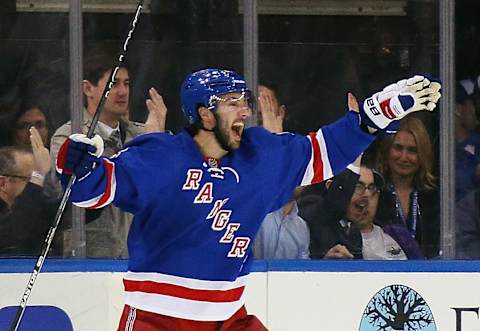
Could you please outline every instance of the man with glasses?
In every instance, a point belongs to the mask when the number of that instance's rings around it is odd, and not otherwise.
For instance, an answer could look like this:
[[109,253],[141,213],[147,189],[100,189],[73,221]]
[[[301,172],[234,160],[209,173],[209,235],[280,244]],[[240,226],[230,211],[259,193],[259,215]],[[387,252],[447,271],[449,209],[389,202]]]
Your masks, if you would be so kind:
[[[379,194],[384,186],[384,180],[382,175],[374,170],[364,165],[359,168],[352,165],[349,169],[325,183],[326,190],[320,200],[317,196],[315,201],[310,201],[310,205],[304,201],[301,207],[300,215],[306,219],[311,231],[311,252],[313,258],[336,259],[367,259],[390,260],[407,259],[403,244],[409,253],[414,245],[412,238],[402,238],[405,234],[401,233],[401,229],[391,228],[385,230],[375,224],[375,217],[377,210]],[[400,243],[395,239],[400,238]]]
[[21,104],[20,110],[15,114],[13,132],[13,144],[20,146],[31,146],[30,135],[30,129],[32,126],[36,128],[42,139],[43,144],[47,147],[49,146],[48,136],[49,132],[47,124],[47,120],[45,112],[36,104],[29,101],[26,101]]
[[50,158],[48,150],[44,146],[40,133],[33,126],[30,131],[32,149],[25,147],[0,147],[0,255],[7,256],[35,256],[40,254],[41,246],[55,212],[56,206],[55,202],[50,202],[43,194],[43,187],[45,176],[50,169]]
[[310,253],[312,259],[362,259],[362,239],[359,230],[345,220],[345,212],[349,204],[359,177],[359,167],[360,159],[357,159],[354,163],[350,165],[344,171],[332,178],[325,181],[325,182],[307,187],[298,201],[299,210],[299,214],[307,223],[310,230]]
[[384,185],[384,181],[381,174],[365,166],[361,166],[359,179],[355,186],[354,192],[348,205],[346,211],[344,221],[345,222],[354,226],[360,231],[362,238],[362,254],[364,259],[371,260],[402,260],[408,258],[399,243],[396,241],[380,227],[374,224],[378,203],[379,194]]

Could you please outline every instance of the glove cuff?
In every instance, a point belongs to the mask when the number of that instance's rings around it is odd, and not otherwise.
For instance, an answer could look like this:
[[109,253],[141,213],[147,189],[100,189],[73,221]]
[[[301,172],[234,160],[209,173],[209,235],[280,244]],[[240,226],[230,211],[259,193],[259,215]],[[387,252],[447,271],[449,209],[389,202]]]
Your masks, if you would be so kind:
[[[371,97],[367,98],[364,102],[360,112],[362,120],[365,124],[371,127],[379,130],[383,129],[388,126],[392,119],[386,116],[380,104],[377,99],[378,92]],[[386,100],[387,102],[390,100]]]
[[[366,124],[377,129],[382,130],[388,127],[392,121],[398,120],[406,115],[405,109],[411,108],[413,105],[413,98],[409,95],[403,95],[405,106],[402,104],[402,100],[400,100],[398,95],[394,95],[385,99],[381,102],[377,101],[380,97],[385,98],[385,96],[380,96],[380,91],[364,101],[362,110],[364,115],[362,119],[366,117]],[[372,125],[367,122],[370,121]]]
[[95,152],[91,154],[97,157],[99,157],[103,155],[104,149],[104,143],[102,138],[97,134],[95,134],[92,138],[88,138],[83,134],[71,134],[69,137],[70,140],[77,142],[79,142],[90,145],[95,147]]

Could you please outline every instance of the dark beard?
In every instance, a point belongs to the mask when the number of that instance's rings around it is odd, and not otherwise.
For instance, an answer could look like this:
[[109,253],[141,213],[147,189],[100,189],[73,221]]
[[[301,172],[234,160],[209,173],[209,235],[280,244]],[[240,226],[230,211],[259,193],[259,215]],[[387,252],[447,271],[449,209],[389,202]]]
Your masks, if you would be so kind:
[[213,130],[215,137],[219,143],[222,149],[228,152],[230,152],[234,149],[229,145],[228,138],[220,129],[220,120],[218,115],[215,112],[213,113],[216,119],[217,124]]

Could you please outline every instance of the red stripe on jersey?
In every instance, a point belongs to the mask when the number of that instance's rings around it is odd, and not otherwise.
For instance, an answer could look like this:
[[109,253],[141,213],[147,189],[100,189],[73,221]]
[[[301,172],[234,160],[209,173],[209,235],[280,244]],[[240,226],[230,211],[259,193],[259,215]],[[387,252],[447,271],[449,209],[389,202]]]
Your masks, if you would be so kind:
[[71,141],[70,139],[66,139],[64,143],[61,146],[59,150],[56,162],[57,166],[57,168],[62,170],[62,174],[68,175],[72,175],[73,173],[72,169],[65,169],[66,160],[70,142]]
[[322,181],[323,181],[323,164],[319,143],[317,139],[316,134],[315,132],[311,132],[309,135],[312,143],[313,153],[313,169],[314,173],[311,184],[318,183]]
[[390,105],[390,99],[388,99],[380,103],[380,108],[381,108],[383,113],[387,118],[391,119],[395,119],[396,117],[392,111]]
[[166,295],[186,299],[198,301],[215,302],[234,302],[240,299],[244,290],[244,286],[228,290],[203,290],[193,289],[177,285],[162,283],[151,281],[136,281],[123,279],[125,292],[139,292]]
[[87,208],[88,209],[94,209],[99,207],[103,205],[111,196],[112,187],[112,183],[113,169],[114,165],[113,163],[106,160],[102,160],[106,171],[107,178],[106,189],[105,193],[101,196],[98,202],[94,205]]

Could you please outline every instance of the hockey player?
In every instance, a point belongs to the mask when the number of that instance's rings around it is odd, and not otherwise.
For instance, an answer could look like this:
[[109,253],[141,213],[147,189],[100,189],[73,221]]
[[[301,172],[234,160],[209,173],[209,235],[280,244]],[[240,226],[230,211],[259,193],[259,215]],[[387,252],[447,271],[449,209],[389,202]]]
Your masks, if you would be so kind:
[[57,168],[64,184],[74,172],[78,179],[73,187],[71,199],[76,205],[88,208],[100,208],[111,203],[135,215],[128,238],[129,258],[128,271],[124,278],[126,303],[118,330],[266,330],[258,319],[246,313],[244,306],[244,289],[252,262],[251,245],[261,222],[267,213],[278,209],[288,201],[295,187],[325,180],[344,169],[375,139],[374,130],[389,130],[400,118],[414,111],[434,109],[439,98],[440,85],[418,76],[393,84],[365,101],[360,113],[349,112],[336,122],[306,136],[291,134],[273,134],[260,127],[245,128],[246,119],[251,115],[251,95],[242,76],[228,70],[206,69],[188,75],[181,88],[182,109],[191,124],[186,130],[176,135],[153,133],[138,137],[112,158],[101,157],[102,141],[97,135],[91,140],[80,134],[71,135],[58,153]]

